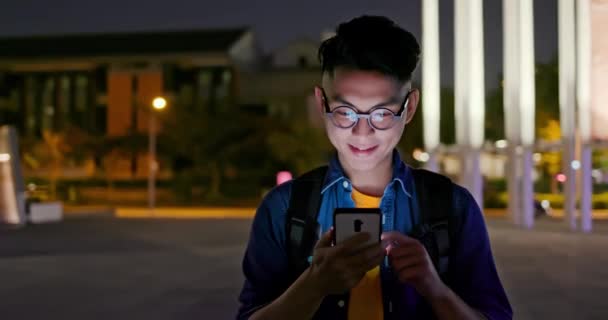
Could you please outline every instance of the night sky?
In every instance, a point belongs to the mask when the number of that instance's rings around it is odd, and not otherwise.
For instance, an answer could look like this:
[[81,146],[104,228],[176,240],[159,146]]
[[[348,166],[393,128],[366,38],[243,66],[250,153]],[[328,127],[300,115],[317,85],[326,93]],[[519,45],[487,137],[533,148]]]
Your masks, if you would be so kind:
[[[297,1],[273,0],[223,0],[219,1],[189,0],[158,1],[146,0],[106,0],[102,1],[38,0],[0,0],[0,36],[102,32],[193,29],[199,28],[251,26],[265,51],[270,51],[295,39],[306,37],[318,39],[323,30],[333,30],[338,23],[363,14],[375,14],[388,16],[413,33],[421,40],[421,0],[380,0],[374,1],[348,0],[319,0]],[[496,86],[502,67],[502,0],[484,0],[486,84],[487,88]],[[545,62],[550,60],[557,52],[557,0],[534,0],[536,56],[538,61]],[[450,86],[453,81],[453,0],[440,0],[440,16],[442,83]]]

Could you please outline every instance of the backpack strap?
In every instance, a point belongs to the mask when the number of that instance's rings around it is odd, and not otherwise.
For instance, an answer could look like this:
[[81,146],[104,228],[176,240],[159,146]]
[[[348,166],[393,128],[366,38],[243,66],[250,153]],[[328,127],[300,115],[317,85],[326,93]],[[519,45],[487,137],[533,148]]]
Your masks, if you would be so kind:
[[287,212],[286,224],[286,239],[288,239],[287,253],[289,258],[291,269],[295,272],[294,277],[299,276],[309,265],[308,260],[317,239],[318,228],[317,217],[321,202],[321,189],[328,167],[324,166],[310,171],[295,179],[292,184],[289,205]]
[[426,248],[434,264],[439,275],[444,279],[448,270],[449,262],[451,228],[455,227],[449,222],[454,215],[453,202],[453,184],[450,179],[442,175],[423,169],[413,169],[412,171],[415,184],[418,203],[420,210],[421,223],[413,230],[413,236],[419,240]]

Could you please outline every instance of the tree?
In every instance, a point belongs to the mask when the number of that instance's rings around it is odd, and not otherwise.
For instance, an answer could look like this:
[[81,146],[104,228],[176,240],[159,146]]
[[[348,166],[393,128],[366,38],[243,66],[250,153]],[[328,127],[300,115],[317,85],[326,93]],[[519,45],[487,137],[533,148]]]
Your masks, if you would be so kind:
[[484,128],[485,132],[485,140],[490,141],[495,141],[505,139],[506,135],[505,128],[504,99],[503,88],[502,84],[497,88],[493,89],[488,95],[486,99],[485,126]]
[[297,176],[313,168],[326,163],[333,149],[332,145],[329,141],[323,128],[315,128],[305,121],[290,121],[290,122],[277,128],[269,135],[267,140],[272,156],[287,166],[287,169],[295,171]]
[[536,114],[535,121],[537,138],[541,138],[541,134],[540,130],[548,126],[550,121],[559,121],[560,117],[559,111],[559,83],[557,57],[555,57],[548,63],[540,63],[536,65],[535,84],[536,94],[535,92],[536,102]]
[[207,198],[214,199],[222,197],[221,187],[223,178],[226,174],[235,175],[240,171],[255,170],[259,172],[268,172],[273,162],[267,141],[269,134],[275,129],[276,125],[269,117],[237,111],[227,106],[217,108],[218,112],[211,113],[204,108],[191,108],[179,105],[174,105],[164,122],[164,133],[159,142],[159,153],[166,154],[174,162],[175,176],[183,182],[190,185],[183,188],[189,190],[192,182],[187,180],[185,176],[205,176],[209,178],[209,185],[206,194]]
[[[547,152],[543,154],[543,156],[540,165],[545,173],[550,178],[551,182],[551,189],[553,193],[559,192],[556,180],[553,177],[558,174],[561,170],[562,157],[560,152]],[[558,120],[549,120],[546,126],[538,130],[539,138],[549,142],[554,141],[559,141],[561,137],[561,132]]]

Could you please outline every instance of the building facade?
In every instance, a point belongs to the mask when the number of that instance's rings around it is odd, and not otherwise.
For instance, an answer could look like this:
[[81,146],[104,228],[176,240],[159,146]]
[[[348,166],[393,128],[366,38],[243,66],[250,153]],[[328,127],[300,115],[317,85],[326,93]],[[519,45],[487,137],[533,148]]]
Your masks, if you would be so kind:
[[229,29],[126,34],[78,35],[0,39],[0,123],[16,125],[21,137],[41,137],[43,130],[60,131],[74,125],[94,135],[120,136],[134,132],[146,132],[152,99],[156,96],[166,97],[173,106],[189,108],[208,108],[212,113],[220,105],[235,105],[238,88],[236,70],[252,70],[256,65],[258,52],[252,33],[246,29]]

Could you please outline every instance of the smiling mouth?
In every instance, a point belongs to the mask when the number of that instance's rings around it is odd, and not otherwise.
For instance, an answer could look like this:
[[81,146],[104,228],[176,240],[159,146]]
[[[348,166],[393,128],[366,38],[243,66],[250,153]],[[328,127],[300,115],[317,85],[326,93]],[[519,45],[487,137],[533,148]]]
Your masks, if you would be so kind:
[[363,147],[356,147],[352,145],[349,144],[349,147],[352,152],[357,155],[368,155],[374,152],[378,147],[379,146]]

